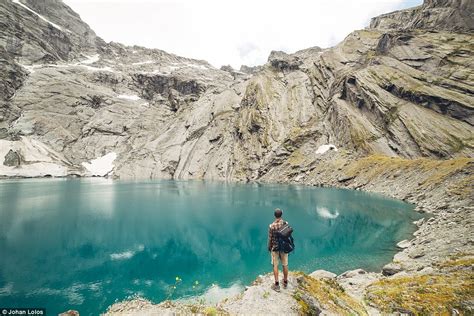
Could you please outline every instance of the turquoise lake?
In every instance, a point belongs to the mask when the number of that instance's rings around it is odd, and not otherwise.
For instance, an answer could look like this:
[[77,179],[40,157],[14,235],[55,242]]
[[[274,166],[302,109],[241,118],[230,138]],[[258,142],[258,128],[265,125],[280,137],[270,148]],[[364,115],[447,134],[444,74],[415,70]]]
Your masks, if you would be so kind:
[[[422,217],[413,210],[413,205],[358,191],[290,185],[262,184],[235,184],[199,181],[118,181],[103,179],[24,179],[0,181],[0,307],[45,307],[49,316],[71,309],[77,310],[83,315],[98,315],[114,302],[138,295],[155,302],[168,298],[188,298],[200,296],[209,301],[215,301],[224,296],[238,292],[258,276],[271,271],[270,258],[266,248],[268,224],[273,220],[273,211],[277,206],[283,210],[283,216],[294,229],[296,249],[289,259],[289,269],[309,272],[319,269],[325,269],[337,273],[361,267],[371,271],[379,271],[396,253],[396,242],[410,238],[416,227],[412,222]],[[173,291],[176,275],[183,279]]]

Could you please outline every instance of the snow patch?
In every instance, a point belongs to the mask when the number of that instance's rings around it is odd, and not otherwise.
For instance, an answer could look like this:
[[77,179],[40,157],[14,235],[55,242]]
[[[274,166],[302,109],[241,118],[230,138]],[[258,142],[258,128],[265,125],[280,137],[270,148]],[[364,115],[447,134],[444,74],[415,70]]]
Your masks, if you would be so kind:
[[135,248],[137,249],[122,251],[124,252],[114,253],[110,254],[111,261],[112,260],[124,260],[132,258],[135,254],[144,250],[144,245],[137,245],[139,246]]
[[207,66],[194,64],[190,63],[186,64],[186,66],[187,66],[199,69],[210,69]]
[[123,95],[119,95],[118,98],[123,99],[135,101],[142,99],[137,95],[127,95],[121,94]]
[[329,150],[333,150],[336,151],[338,150],[336,146],[332,144],[330,144],[320,145],[316,152],[316,154],[323,154]]
[[197,297],[193,297],[181,300],[184,304],[188,302],[191,303],[196,301],[196,299],[199,301],[203,301],[207,304],[216,304],[223,300],[227,298],[233,297],[244,291],[245,287],[239,283],[235,283],[227,288],[223,288],[218,285],[214,284],[207,289],[205,293]]
[[95,54],[97,55],[89,56],[86,55],[87,59],[84,60],[74,65],[83,64],[92,64],[98,61],[99,61],[100,57],[99,54]]
[[129,259],[133,257],[135,253],[132,251],[126,251],[124,252],[118,253],[114,253],[110,255],[110,258],[113,260],[122,260]]
[[181,67],[175,66],[170,66],[168,67],[171,72],[175,71],[173,70],[181,69]]
[[132,65],[139,65],[152,64],[155,62],[151,60],[149,60],[147,61],[132,63]]
[[99,67],[94,67],[86,65],[77,65],[83,67],[91,71],[102,71],[115,72],[115,70],[110,67],[106,66],[106,67],[97,68]]
[[35,11],[31,9],[27,6],[22,3],[18,0],[12,0],[12,2],[19,5],[25,9],[36,15],[40,18],[54,27],[62,31],[64,30],[58,25],[50,21],[41,15],[39,14]]
[[334,213],[333,213],[328,210],[327,208],[323,207],[317,207],[316,210],[317,214],[321,217],[327,219],[335,219],[340,215],[337,209]]
[[94,72],[97,71],[117,72],[112,68],[107,66],[105,67],[97,67],[89,66],[89,63],[92,63],[96,61],[90,61],[92,60],[88,59],[87,60],[80,62],[72,64],[43,64],[29,65],[25,65],[21,64],[21,66],[28,70],[30,74],[35,72],[35,69],[46,68],[60,68],[77,67],[81,67]]
[[38,65],[26,65],[20,64],[20,66],[21,66],[27,70],[30,74],[34,73],[36,71],[33,69],[38,68]]
[[117,158],[117,154],[113,152],[111,152],[101,157],[91,160],[90,163],[84,162],[82,164],[92,176],[104,176],[108,174],[112,171],[114,167],[113,163],[116,158]]

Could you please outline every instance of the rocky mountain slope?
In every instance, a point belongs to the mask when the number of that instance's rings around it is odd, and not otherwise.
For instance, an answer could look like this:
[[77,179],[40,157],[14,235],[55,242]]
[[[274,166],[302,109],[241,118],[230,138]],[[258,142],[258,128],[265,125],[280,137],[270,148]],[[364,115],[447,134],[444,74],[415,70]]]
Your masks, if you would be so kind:
[[216,69],[204,61],[183,58],[161,51],[104,42],[69,8],[59,0],[23,1],[4,0],[1,4],[1,54],[3,66],[0,134],[3,149],[7,147],[21,157],[19,166],[0,168],[0,174],[33,175],[21,172],[24,166],[36,162],[27,160],[22,142],[33,140],[62,155],[64,159],[53,159],[67,171],[52,176],[70,174],[89,175],[82,164],[113,152],[117,155],[112,173],[119,178],[198,178],[244,180],[278,180],[278,175],[285,171],[290,179],[302,173],[301,159],[311,165],[318,165],[321,155],[320,145],[332,144],[355,159],[373,153],[407,158],[426,157],[434,158],[473,157],[473,152],[473,54],[472,13],[472,1],[427,1],[421,7],[380,16],[373,20],[370,28],[353,32],[336,47],[323,50],[316,47],[291,54],[272,52],[267,63],[252,74]]
[[[472,280],[472,259],[474,240],[473,188],[474,184],[474,35],[473,2],[466,0],[426,0],[422,6],[375,17],[368,28],[352,32],[337,46],[326,49],[314,47],[291,54],[272,52],[266,64],[255,68],[243,67],[238,72],[229,67],[217,69],[204,61],[185,58],[158,50],[104,42],[68,7],[59,0],[1,0],[0,5],[0,135],[0,177],[95,175],[122,178],[196,178],[243,181],[296,182],[313,185],[326,185],[378,192],[417,204],[417,210],[434,214],[430,220],[421,221],[413,239],[400,245],[402,250],[380,275],[354,276],[358,281],[346,281],[340,276],[334,286],[341,285],[368,313],[410,311],[428,314],[439,312],[428,308],[441,304],[449,313],[472,312],[472,281],[463,295],[457,293],[454,286],[462,280]],[[308,295],[291,303],[300,308],[318,308],[330,314],[332,309],[314,303],[325,299],[310,291],[321,286],[308,279],[296,287]],[[404,294],[428,302],[422,311],[405,304]],[[410,278],[429,283],[422,289],[411,288]],[[451,291],[437,297],[445,301],[433,302],[438,286]],[[233,308],[242,302],[218,307],[237,313]]]

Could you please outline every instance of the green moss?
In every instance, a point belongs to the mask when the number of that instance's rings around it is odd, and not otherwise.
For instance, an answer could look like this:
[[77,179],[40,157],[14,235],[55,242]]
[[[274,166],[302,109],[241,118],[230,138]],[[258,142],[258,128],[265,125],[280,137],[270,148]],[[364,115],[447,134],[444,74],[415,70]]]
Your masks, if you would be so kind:
[[459,158],[447,160],[434,160],[423,158],[410,160],[397,157],[390,157],[379,155],[372,155],[358,160],[350,164],[345,171],[346,175],[351,176],[356,176],[361,174],[368,180],[372,180],[378,177],[387,177],[387,175],[393,174],[397,171],[416,171],[420,172],[420,176],[423,180],[419,183],[423,187],[438,185],[451,176],[462,170],[466,169],[468,165],[474,162],[473,158]]
[[448,145],[452,148],[452,152],[455,153],[459,152],[465,148],[466,146],[462,140],[457,137],[453,135],[450,135],[449,139],[448,137]]
[[211,306],[206,306],[202,304],[194,304],[192,305],[184,305],[185,309],[185,311],[183,311],[183,314],[190,315],[195,314],[199,315],[214,316],[225,316],[229,315],[229,313],[217,307]]
[[473,299],[474,295],[474,279],[472,269],[464,270],[446,274],[435,274],[411,276],[386,279],[375,282],[368,287],[366,294],[366,299],[370,304],[375,306],[383,312],[390,313],[401,311],[409,312],[414,315],[451,315],[454,309],[463,314],[469,314],[469,310],[465,307],[465,303]]
[[209,316],[213,316],[218,315],[218,310],[214,307],[208,307],[204,310],[204,314]]
[[260,86],[257,82],[253,81],[248,84],[243,98],[242,101],[242,105],[247,106],[259,108],[263,107],[266,103],[264,94]]
[[438,267],[442,269],[450,269],[469,268],[474,266],[474,254],[472,253],[459,253],[454,255],[448,260],[437,264]]
[[356,148],[364,150],[365,152],[369,154],[373,152],[372,147],[371,149],[370,143],[376,139],[375,135],[370,134],[369,132],[362,128],[358,129],[359,128],[352,128],[350,132],[350,136],[352,142]]
[[377,56],[377,52],[374,50],[368,50],[366,54],[366,60],[369,61],[370,61],[376,58]]
[[358,302],[346,293],[342,287],[334,280],[326,279],[316,279],[303,274],[299,275],[299,285],[294,297],[300,307],[300,313],[306,315],[312,312],[312,308],[306,296],[315,299],[322,308],[332,313],[339,315],[367,315],[365,308]]
[[387,125],[391,125],[398,117],[399,108],[397,107],[391,107],[387,112],[385,115],[385,122]]
[[294,152],[288,157],[288,158],[287,162],[292,166],[298,166],[302,165],[305,161],[305,156],[298,150]]
[[299,293],[295,293],[294,296],[295,299],[300,308],[300,311],[299,311],[301,315],[310,315],[311,308],[310,307],[306,302],[300,295]]

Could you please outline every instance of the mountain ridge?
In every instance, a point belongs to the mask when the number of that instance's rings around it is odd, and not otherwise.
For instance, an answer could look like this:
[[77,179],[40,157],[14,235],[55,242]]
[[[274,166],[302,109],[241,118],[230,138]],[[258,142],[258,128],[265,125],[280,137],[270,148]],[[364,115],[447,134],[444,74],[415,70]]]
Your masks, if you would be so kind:
[[[353,32],[335,47],[323,50],[316,47],[294,53],[272,52],[267,63],[250,74],[216,69],[206,62],[181,57],[161,51],[104,42],[61,1],[22,1],[39,12],[32,13],[14,1],[2,2],[2,23],[7,26],[0,35],[6,62],[11,71],[2,81],[4,89],[0,134],[11,150],[19,138],[33,138],[65,156],[71,174],[88,175],[82,164],[112,152],[118,155],[113,172],[119,178],[196,178],[240,180],[276,179],[267,173],[284,167],[294,171],[293,161],[310,158],[309,164],[317,164],[322,155],[315,153],[320,146],[333,144],[347,154],[355,159],[370,154],[381,154],[408,158],[427,157],[435,158],[472,157],[474,145],[471,131],[473,122],[472,33],[457,33],[458,25],[447,25],[435,33],[414,27],[386,29],[384,19],[404,21],[405,12],[414,12],[413,20],[445,25],[445,16],[452,16],[472,7],[469,2],[427,1],[420,7],[383,15],[375,19],[371,27]],[[13,167],[21,177],[22,164]],[[26,33],[14,31],[24,24]],[[63,29],[57,29],[46,20],[51,20]],[[470,30],[472,17],[464,27]],[[68,20],[60,20],[61,11]],[[31,27],[31,19],[39,23]],[[59,45],[58,36],[66,45]],[[82,51],[84,33],[86,45]],[[13,14],[5,17],[9,9]]]

